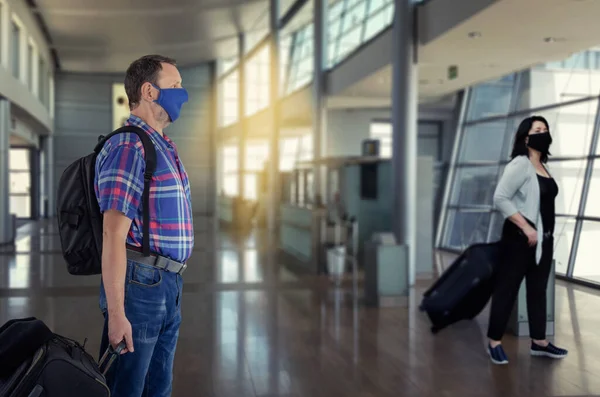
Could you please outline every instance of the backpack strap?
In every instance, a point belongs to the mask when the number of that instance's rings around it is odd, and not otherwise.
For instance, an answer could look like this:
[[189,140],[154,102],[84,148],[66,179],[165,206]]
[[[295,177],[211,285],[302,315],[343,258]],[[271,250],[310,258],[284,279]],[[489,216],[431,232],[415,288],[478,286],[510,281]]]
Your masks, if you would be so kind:
[[140,139],[144,148],[146,167],[144,175],[143,208],[143,238],[142,251],[144,256],[150,256],[150,244],[149,240],[150,232],[149,198],[150,182],[155,172],[157,163],[155,147],[147,133],[142,128],[135,126],[123,126],[107,135],[99,137],[99,141],[94,150],[97,155],[108,139],[117,134],[127,132],[136,133]]

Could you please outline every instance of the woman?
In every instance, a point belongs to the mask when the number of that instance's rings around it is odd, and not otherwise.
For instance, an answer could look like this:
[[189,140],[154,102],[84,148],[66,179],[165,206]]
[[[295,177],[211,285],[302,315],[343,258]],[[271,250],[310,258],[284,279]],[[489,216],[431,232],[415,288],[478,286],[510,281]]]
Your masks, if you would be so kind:
[[549,149],[552,142],[547,121],[541,116],[532,116],[522,121],[516,133],[512,154],[512,159],[506,167],[494,193],[494,203],[505,219],[501,241],[504,257],[502,263],[498,268],[496,285],[493,294],[488,333],[489,342],[488,353],[494,364],[508,364],[508,359],[502,347],[501,340],[503,335],[523,278],[526,277],[527,303],[531,341],[530,354],[536,356],[545,356],[553,358],[564,358],[568,351],[555,346],[546,339],[546,290],[553,258],[553,236],[555,221],[555,198],[558,193],[558,186],[544,165],[548,161]]

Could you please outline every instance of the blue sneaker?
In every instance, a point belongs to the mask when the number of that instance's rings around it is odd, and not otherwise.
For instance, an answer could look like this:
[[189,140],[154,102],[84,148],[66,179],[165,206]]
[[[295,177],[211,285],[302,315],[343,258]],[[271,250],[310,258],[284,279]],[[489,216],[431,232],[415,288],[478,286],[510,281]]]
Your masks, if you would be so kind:
[[532,342],[531,345],[530,354],[533,356],[543,356],[552,358],[557,359],[561,359],[567,356],[568,352],[567,350],[557,347],[550,343],[545,347],[540,346]]
[[504,350],[503,349],[502,345],[499,345],[493,348],[489,344],[488,346],[488,353],[492,362],[495,364],[499,365],[503,365],[508,364],[508,358]]

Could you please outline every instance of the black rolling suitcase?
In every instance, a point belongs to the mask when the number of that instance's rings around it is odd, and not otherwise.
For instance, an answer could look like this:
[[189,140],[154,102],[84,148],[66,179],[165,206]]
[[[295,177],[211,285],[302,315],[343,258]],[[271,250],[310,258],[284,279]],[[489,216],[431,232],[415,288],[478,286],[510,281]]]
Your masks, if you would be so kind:
[[491,297],[493,290],[494,271],[497,264],[501,259],[501,251],[500,242],[485,244],[475,244],[466,249],[451,265],[442,275],[424,294],[420,309],[426,312],[432,323],[431,331],[435,333],[460,320],[473,318],[481,312]]
[[[110,393],[104,375],[115,357],[120,353],[122,345],[115,350],[109,349],[98,365],[94,359],[79,343],[49,331],[42,322],[34,318],[12,320],[0,329],[0,397],[109,397]],[[32,337],[31,344],[26,345],[27,339],[20,336]],[[8,340],[16,340],[12,345],[6,345]],[[31,331],[34,326],[36,331]],[[6,331],[3,336],[2,330]]]

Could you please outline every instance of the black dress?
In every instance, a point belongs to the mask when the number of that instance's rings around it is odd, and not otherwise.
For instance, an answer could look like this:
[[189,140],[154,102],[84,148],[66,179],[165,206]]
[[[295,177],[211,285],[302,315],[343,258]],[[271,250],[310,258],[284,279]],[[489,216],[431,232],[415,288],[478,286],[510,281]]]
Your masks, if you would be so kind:
[[537,175],[540,187],[540,210],[543,226],[543,231],[546,236],[547,233],[552,236],[555,226],[555,199],[558,194],[558,186],[553,178],[544,177],[538,174]]

